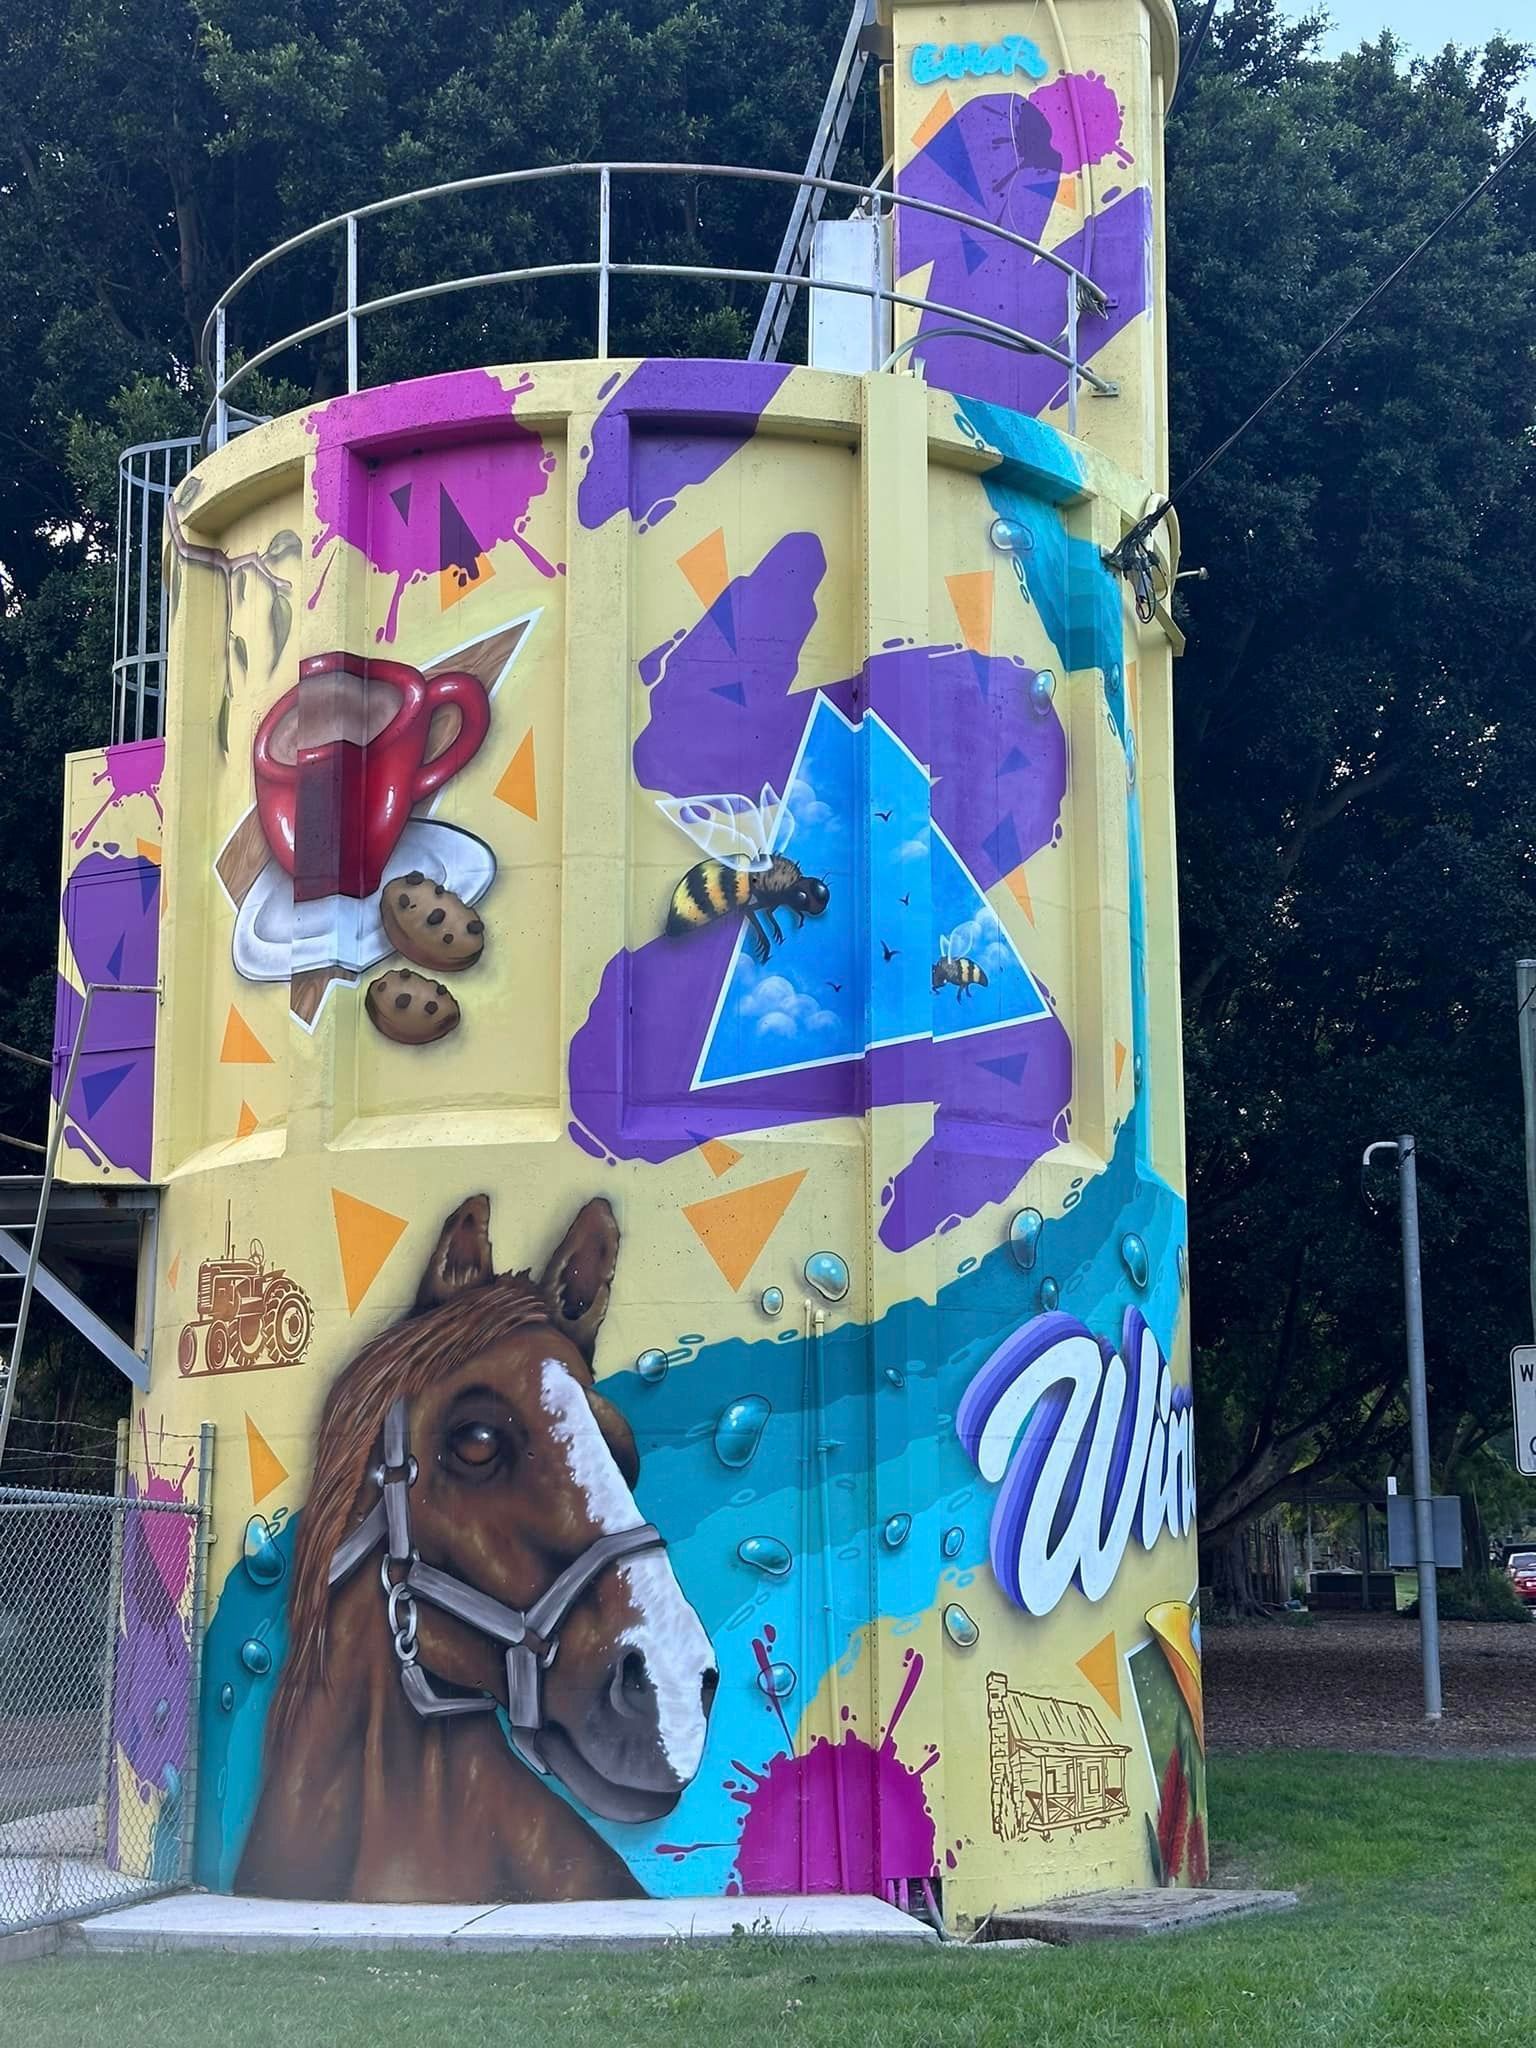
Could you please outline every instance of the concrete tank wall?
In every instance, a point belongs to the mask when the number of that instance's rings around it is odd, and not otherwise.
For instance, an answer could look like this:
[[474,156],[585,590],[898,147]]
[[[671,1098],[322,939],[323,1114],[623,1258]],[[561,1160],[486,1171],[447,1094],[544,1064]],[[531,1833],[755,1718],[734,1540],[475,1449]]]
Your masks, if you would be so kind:
[[[1144,487],[1045,425],[899,379],[716,363],[638,362],[476,370],[343,398],[244,435],[181,488],[161,866],[161,973],[151,1178],[163,1185],[147,1448],[218,1425],[199,1793],[199,1873],[208,1885],[374,1897],[879,1890],[938,1876],[951,1917],[1075,1888],[1200,1874],[1203,1811],[1169,742],[1171,649],[1162,628],[1140,629],[1098,553],[1142,506]],[[331,1546],[375,1504],[386,1409],[406,1393],[413,1548],[508,1607],[528,1606],[601,1529],[649,1518],[668,1548],[607,1567],[576,1602],[541,1685],[546,1729],[514,1751],[496,1718],[418,1719],[401,1691],[375,1549],[327,1595]],[[769,848],[822,888],[793,912],[781,869],[766,962],[752,959],[725,829],[750,837],[766,805]],[[505,1693],[500,1649],[423,1603],[419,1657],[436,1676]],[[380,928],[380,882],[419,872],[469,901],[444,920],[480,957],[433,953],[442,925]],[[422,1293],[446,1220],[483,1194],[495,1269],[551,1282],[535,1320],[497,1324],[472,1205]],[[264,726],[292,776],[299,869],[344,889],[298,902],[279,859],[283,797],[252,762]],[[398,1036],[440,982],[458,1024],[425,1044]],[[336,739],[355,715],[382,727],[349,770]],[[669,906],[710,846],[682,932],[668,936]],[[437,790],[421,790],[423,765],[463,757]]]

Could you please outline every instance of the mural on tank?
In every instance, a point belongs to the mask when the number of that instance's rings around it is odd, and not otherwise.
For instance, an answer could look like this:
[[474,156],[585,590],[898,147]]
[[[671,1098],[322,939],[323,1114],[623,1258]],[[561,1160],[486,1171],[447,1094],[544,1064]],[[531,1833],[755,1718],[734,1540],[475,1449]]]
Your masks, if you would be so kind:
[[[350,395],[243,435],[182,498],[162,931],[155,1393],[182,1431],[217,1424],[216,1515],[198,1781],[197,1877],[213,1888],[375,1901],[868,1891],[964,1925],[997,1904],[1113,1884],[1199,1882],[1207,1866],[1169,763],[1170,633],[1141,627],[1101,555],[1151,487],[1046,422],[1060,385],[1053,366],[936,336],[919,380],[709,361],[584,362],[470,370]],[[899,10],[900,186],[1076,254],[1116,302],[1081,324],[1083,353],[1123,365],[1151,310],[1148,80],[1104,79],[978,5],[976,34],[953,44],[934,10]],[[1066,314],[1060,274],[932,216],[897,251],[930,295],[1055,334]]]

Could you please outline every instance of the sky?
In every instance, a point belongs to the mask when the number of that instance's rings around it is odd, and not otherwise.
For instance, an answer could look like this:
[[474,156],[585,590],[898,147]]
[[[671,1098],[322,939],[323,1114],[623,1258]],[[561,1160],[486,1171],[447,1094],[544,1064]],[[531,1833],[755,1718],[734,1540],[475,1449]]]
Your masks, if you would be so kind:
[[[1330,16],[1335,26],[1324,41],[1327,54],[1354,47],[1388,27],[1416,54],[1433,53],[1452,40],[1459,45],[1480,44],[1496,33],[1536,44],[1536,0],[1460,0],[1448,7],[1445,0],[1316,0],[1316,6]],[[1296,16],[1315,10],[1299,0],[1287,0],[1287,12]]]

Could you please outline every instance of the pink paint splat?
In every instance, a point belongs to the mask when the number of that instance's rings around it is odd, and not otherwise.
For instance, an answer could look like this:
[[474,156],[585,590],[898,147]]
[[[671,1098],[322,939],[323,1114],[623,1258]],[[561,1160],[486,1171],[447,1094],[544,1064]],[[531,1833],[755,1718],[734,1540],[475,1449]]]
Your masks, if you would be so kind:
[[[141,1517],[143,1541],[166,1593],[168,1611],[176,1611],[188,1584],[193,1530],[189,1516],[153,1514]],[[190,1451],[178,1478],[161,1476],[151,1452],[147,1421],[141,1410],[140,1420],[146,1478],[141,1486],[131,1474],[129,1480],[130,1496],[144,1501],[183,1504],[186,1498],[185,1488],[196,1459]]]
[[95,814],[73,837],[73,845],[79,850],[87,844],[95,827],[106,813],[132,797],[147,795],[163,825],[164,815],[158,796],[158,784],[164,771],[164,740],[153,740],[106,747],[104,755],[104,768],[92,778],[93,786],[106,785],[108,793]]
[[1128,167],[1134,160],[1122,144],[1123,112],[1113,91],[1102,75],[1070,73],[1028,95],[1031,105],[1044,115],[1050,126],[1053,147],[1060,158],[1062,174],[1070,175],[1113,154],[1117,162]]
[[[339,398],[308,416],[306,426],[317,442],[312,480],[320,530],[312,551],[316,557],[333,542],[346,541],[397,583],[377,641],[394,640],[400,601],[406,585],[450,574],[465,591],[490,570],[486,557],[497,544],[511,541],[540,575],[552,578],[561,572],[524,537],[533,500],[547,491],[552,467],[538,434],[511,417],[518,400],[534,388],[530,375],[510,389],[487,371],[454,372]],[[329,560],[309,604],[313,609],[331,565]]]
[[[729,1894],[882,1893],[891,1881],[932,1877],[938,1869],[935,1828],[918,1772],[908,1768],[896,1754],[894,1733],[923,1672],[922,1656],[909,1649],[902,1689],[878,1750],[847,1728],[836,1746],[819,1736],[805,1755],[776,1754],[761,1774],[733,1758],[732,1767],[744,1782],[730,1793],[747,1810]],[[768,1645],[753,1640],[760,1672],[769,1668]],[[789,1737],[780,1702],[772,1701]]]

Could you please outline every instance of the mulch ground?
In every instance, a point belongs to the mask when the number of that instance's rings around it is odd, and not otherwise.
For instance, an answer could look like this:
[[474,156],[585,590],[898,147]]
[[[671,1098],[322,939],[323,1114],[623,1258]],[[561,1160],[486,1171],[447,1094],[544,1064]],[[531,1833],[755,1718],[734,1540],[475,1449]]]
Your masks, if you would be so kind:
[[1432,1755],[1536,1757],[1536,1624],[1442,1622],[1443,1721],[1435,1728],[1424,1724],[1418,1623],[1386,1616],[1319,1614],[1295,1623],[1206,1624],[1203,1633],[1205,1704],[1209,1747],[1218,1754],[1303,1748]]

